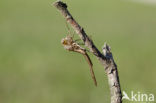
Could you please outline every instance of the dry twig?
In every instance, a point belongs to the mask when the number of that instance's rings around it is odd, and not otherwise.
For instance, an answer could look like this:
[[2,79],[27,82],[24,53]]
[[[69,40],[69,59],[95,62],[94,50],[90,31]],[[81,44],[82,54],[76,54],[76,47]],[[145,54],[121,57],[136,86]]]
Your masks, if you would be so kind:
[[105,69],[105,71],[107,75],[110,89],[111,99],[111,103],[122,103],[122,95],[120,85],[118,73],[117,68],[117,66],[114,61],[112,54],[110,50],[110,47],[106,44],[105,43],[102,49],[103,50],[103,54],[97,49],[93,42],[87,35],[84,30],[75,20],[69,12],[67,8],[67,5],[61,1],[56,1],[54,4],[54,5],[61,13],[65,18],[68,23],[71,24],[71,25],[76,32],[79,36],[82,41],[84,42],[85,46],[89,48],[90,52],[92,52],[98,59],[104,67]]

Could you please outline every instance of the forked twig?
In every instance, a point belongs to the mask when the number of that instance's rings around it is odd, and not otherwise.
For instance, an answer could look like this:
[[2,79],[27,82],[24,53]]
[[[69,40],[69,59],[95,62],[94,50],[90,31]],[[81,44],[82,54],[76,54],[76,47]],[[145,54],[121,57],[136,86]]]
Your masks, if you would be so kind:
[[71,24],[71,25],[76,32],[79,36],[82,41],[84,42],[85,46],[89,48],[90,52],[92,52],[98,59],[104,67],[105,69],[105,71],[107,75],[110,89],[111,99],[111,103],[122,103],[122,95],[120,85],[118,73],[117,66],[114,61],[112,54],[110,50],[110,47],[106,44],[105,43],[103,49],[102,47],[103,53],[103,54],[97,49],[93,42],[87,35],[84,30],[75,20],[69,12],[67,8],[67,5],[61,1],[56,1],[54,4],[54,5],[61,13],[65,18],[68,23]]

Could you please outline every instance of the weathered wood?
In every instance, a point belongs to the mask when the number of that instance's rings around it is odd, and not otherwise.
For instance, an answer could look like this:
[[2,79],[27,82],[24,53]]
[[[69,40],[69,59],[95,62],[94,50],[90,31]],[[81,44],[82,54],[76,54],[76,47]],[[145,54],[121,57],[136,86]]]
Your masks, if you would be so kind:
[[76,32],[79,36],[80,38],[84,43],[87,48],[89,48],[90,52],[92,52],[98,59],[104,67],[105,69],[106,74],[107,74],[109,86],[110,88],[111,99],[111,103],[122,103],[122,95],[120,85],[118,73],[117,68],[117,66],[114,61],[112,54],[110,50],[110,47],[106,44],[105,43],[102,49],[103,50],[103,54],[100,52],[94,44],[92,40],[88,37],[84,30],[76,21],[72,16],[68,10],[67,7],[67,5],[61,1],[55,1],[53,5],[59,10],[69,24],[71,24],[72,27]]

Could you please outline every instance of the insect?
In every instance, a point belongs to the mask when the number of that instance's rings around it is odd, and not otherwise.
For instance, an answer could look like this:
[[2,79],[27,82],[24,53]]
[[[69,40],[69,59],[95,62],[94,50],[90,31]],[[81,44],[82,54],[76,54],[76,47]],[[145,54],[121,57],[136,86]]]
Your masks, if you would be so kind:
[[[93,69],[93,65],[91,60],[88,54],[87,55],[87,50],[86,49],[81,47],[78,43],[77,44],[75,39],[74,41],[72,36],[69,35],[71,34],[68,35],[64,38],[61,40],[62,45],[63,45],[66,50],[76,52],[82,54],[85,58],[89,65],[90,69],[91,76],[94,82],[95,86],[97,86],[97,83],[95,75]],[[67,26],[68,28],[68,25]],[[68,29],[69,31],[69,28]]]

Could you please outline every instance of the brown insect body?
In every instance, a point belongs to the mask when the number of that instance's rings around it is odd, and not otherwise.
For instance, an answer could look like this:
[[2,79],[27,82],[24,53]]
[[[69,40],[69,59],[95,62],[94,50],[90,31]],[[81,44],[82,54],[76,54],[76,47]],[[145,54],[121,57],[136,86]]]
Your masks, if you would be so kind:
[[66,50],[73,51],[78,53],[83,54],[83,55],[88,63],[90,68],[91,75],[95,85],[97,86],[97,83],[93,69],[93,65],[91,60],[88,54],[87,55],[86,49],[82,48],[81,46],[76,43],[70,35],[68,35],[68,36],[62,39],[61,42]]

